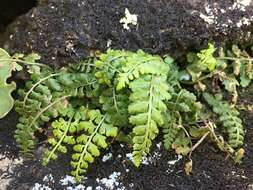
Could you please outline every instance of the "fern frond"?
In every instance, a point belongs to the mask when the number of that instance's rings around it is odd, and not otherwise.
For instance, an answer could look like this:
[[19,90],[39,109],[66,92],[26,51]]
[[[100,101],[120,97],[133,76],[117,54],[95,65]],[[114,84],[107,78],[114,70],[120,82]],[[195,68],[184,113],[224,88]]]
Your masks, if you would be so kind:
[[99,103],[102,104],[102,109],[106,114],[107,112],[107,120],[114,124],[113,125],[121,127],[127,127],[128,123],[129,125],[128,118],[129,116],[127,107],[128,107],[129,102],[128,95],[129,97],[129,92],[126,90],[118,91],[117,92],[115,88],[107,88],[109,89],[105,89],[101,94],[99,98]]
[[219,115],[219,120],[225,128],[226,132],[228,136],[228,144],[233,148],[237,148],[243,145],[244,137],[244,128],[242,124],[242,120],[238,117],[239,113],[235,108],[230,106],[227,102],[222,101],[222,97],[217,95],[213,96],[207,93],[204,93],[203,96],[210,106],[212,106],[214,112]]
[[227,52],[227,56],[232,60],[233,70],[233,74],[237,76],[239,75],[240,77],[240,85],[243,87],[247,87],[250,83],[253,78],[253,74],[252,63],[253,59],[247,52],[247,51],[240,49],[239,46],[235,45],[233,45],[231,51],[229,49]]
[[109,49],[105,54],[100,55],[99,60],[96,60],[95,65],[96,63],[97,70],[95,74],[100,84],[105,84],[111,87],[113,84],[114,78],[117,73],[121,73],[122,69],[122,67],[126,62],[127,61],[126,58],[131,52],[126,51],[112,50]]
[[[15,133],[15,137],[19,147],[21,148],[22,152],[26,153],[31,152],[34,147],[35,141],[34,133],[42,127],[45,122],[49,122],[50,120],[59,116],[59,111],[68,104],[67,98],[72,97],[76,97],[80,98],[86,97],[87,92],[90,92],[86,88],[96,82],[94,78],[91,74],[81,73],[70,73],[63,70],[58,73],[51,74],[49,70],[43,71],[37,73],[33,73],[31,76],[32,80],[26,83],[25,88],[18,91],[20,99],[16,101],[16,110],[22,117],[22,118],[17,126],[17,129]],[[33,142],[34,143],[26,143],[26,141]]]
[[139,78],[140,75],[148,74],[161,75],[165,75],[168,73],[169,69],[168,65],[166,65],[161,57],[149,55],[140,50],[135,54],[130,55],[132,56],[127,57],[127,61],[124,66],[123,64],[122,71],[124,72],[119,73],[116,80],[117,80],[117,90],[120,90],[124,88],[128,85],[130,81],[134,80],[135,78]]
[[167,103],[167,107],[169,108],[165,116],[166,123],[163,130],[164,136],[164,144],[165,148],[169,150],[172,149],[172,146],[177,137],[177,136],[180,131],[180,127],[184,122],[184,126],[185,125],[196,122],[201,108],[201,105],[197,100],[196,96],[192,93],[186,90],[187,89],[182,89],[178,92],[180,93],[173,92],[172,95],[172,99],[170,99]]
[[87,169],[89,164],[93,163],[94,162],[94,158],[99,156],[100,154],[100,150],[98,149],[105,148],[109,145],[106,141],[107,137],[116,137],[117,133],[117,128],[112,125],[108,123],[106,123],[106,116],[101,114],[100,111],[96,110],[92,110],[88,112],[88,117],[89,117],[88,121],[81,121],[78,126],[79,133],[81,131],[83,131],[83,133],[76,138],[76,143],[73,148],[75,152],[72,156],[71,166],[73,167],[73,171],[70,173],[79,181],[81,180],[81,176]]
[[[70,106],[67,107],[63,108],[60,110],[60,114],[61,118],[52,122],[52,130],[53,136],[48,139],[48,143],[50,144],[51,149],[46,149],[44,153],[43,162],[44,166],[45,164],[46,166],[51,159],[56,160],[58,156],[57,157],[57,152],[62,153],[66,153],[67,151],[67,145],[72,145],[76,144],[75,133],[79,131],[79,124],[80,120],[84,120],[87,119],[87,112],[89,111],[82,106],[79,108],[74,108]],[[68,118],[69,118],[67,122],[63,117]]]
[[72,136],[67,135],[68,132],[71,125],[71,122],[72,118],[69,119],[69,121],[65,121],[63,118],[59,118],[61,119],[55,121],[52,123],[53,133],[53,137],[51,137],[48,141],[48,143],[54,148],[51,150],[46,150],[44,153],[43,165],[47,165],[51,159],[56,160],[58,156],[57,156],[56,152],[66,153],[67,151],[67,147],[62,143],[73,144],[75,143],[75,138]]
[[196,122],[202,106],[200,102],[198,102],[196,96],[192,93],[189,91],[185,89],[181,89],[179,92],[175,92],[171,93],[172,95],[172,99],[169,101],[167,103],[168,108],[170,108],[170,112],[172,112],[172,113],[177,111],[182,118],[184,123],[186,124],[190,122]]
[[[164,137],[163,141],[165,149],[170,150],[172,149],[172,146],[180,130],[181,120],[180,115],[179,113],[167,111],[167,112],[164,117],[165,123],[163,127],[163,132],[164,134],[163,139]],[[179,119],[178,117],[179,115]]]
[[206,49],[201,50],[200,53],[197,53],[197,57],[199,58],[198,64],[200,64],[208,68],[209,71],[213,71],[215,68],[218,62],[217,61],[213,54],[217,50],[215,49],[213,44],[209,43],[208,46],[208,48]]
[[142,158],[146,156],[150,149],[152,142],[159,132],[158,127],[164,124],[163,116],[162,114],[166,112],[167,108],[164,101],[172,98],[168,92],[168,87],[166,83],[166,77],[162,76],[157,76],[147,75],[140,78],[136,79],[130,83],[130,88],[132,91],[129,98],[131,102],[128,108],[130,115],[129,122],[134,125],[133,131],[134,135],[133,142],[134,143],[133,150],[133,160],[134,164],[138,167],[140,165]]

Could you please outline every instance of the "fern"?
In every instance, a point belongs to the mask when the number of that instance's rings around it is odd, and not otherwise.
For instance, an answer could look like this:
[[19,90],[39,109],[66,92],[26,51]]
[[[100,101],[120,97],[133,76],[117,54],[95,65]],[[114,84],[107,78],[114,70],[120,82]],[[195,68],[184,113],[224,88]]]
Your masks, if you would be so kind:
[[196,122],[198,118],[201,107],[201,105],[197,100],[196,96],[188,91],[184,89],[183,89],[178,92],[177,94],[176,92],[172,93],[172,99],[170,99],[167,103],[167,107],[169,108],[166,115],[165,114],[166,123],[163,130],[164,136],[164,145],[167,150],[171,150],[172,149],[172,145],[181,129],[182,124],[186,125],[189,124],[196,123]]
[[238,117],[239,113],[234,107],[229,106],[229,104],[225,102],[222,101],[222,97],[218,95],[214,96],[211,95],[207,93],[204,93],[203,95],[208,104],[213,107],[213,111],[219,116],[219,120],[225,128],[226,132],[228,135],[228,144],[233,148],[237,148],[243,145],[244,137],[244,129],[242,124],[242,120]]
[[129,125],[128,118],[129,116],[127,106],[128,108],[129,100],[128,101],[129,92],[126,90],[118,91],[117,92],[115,88],[109,88],[104,90],[103,91],[99,98],[99,103],[102,104],[102,109],[106,114],[107,112],[107,120],[108,120],[116,126],[122,127],[126,127]]
[[253,60],[250,56],[245,50],[241,50],[237,45],[233,45],[231,51],[229,49],[227,52],[227,56],[232,60],[233,70],[233,74],[236,76],[240,75],[240,85],[243,87],[247,87],[253,78],[252,62]]
[[157,126],[163,126],[164,122],[162,114],[166,112],[167,108],[164,101],[172,98],[168,92],[168,87],[166,83],[166,77],[162,76],[157,76],[147,75],[143,77],[138,79],[137,79],[130,83],[130,88],[132,92],[130,96],[130,100],[131,102],[128,108],[130,115],[130,123],[134,125],[133,131],[134,135],[133,142],[134,143],[133,150],[133,160],[134,164],[138,167],[140,165],[142,158],[146,156],[149,151],[152,144],[152,140],[156,137],[159,131]]
[[99,110],[92,110],[88,112],[88,121],[83,121],[79,123],[78,128],[77,128],[79,132],[82,131],[84,132],[76,138],[76,143],[73,148],[75,152],[72,156],[71,166],[73,167],[73,171],[71,173],[79,182],[81,179],[81,175],[85,172],[88,167],[89,164],[94,162],[94,158],[99,156],[100,154],[100,150],[98,149],[105,148],[109,145],[106,141],[107,137],[116,137],[117,133],[117,128],[110,124],[106,123],[106,115],[102,115]]
[[68,131],[72,125],[71,120],[73,119],[71,118],[67,121],[66,122],[63,118],[59,118],[61,119],[55,121],[52,123],[53,133],[53,137],[51,137],[48,141],[51,146],[53,146],[53,148],[51,151],[47,150],[45,152],[45,157],[43,160],[43,164],[46,165],[48,164],[51,159],[56,160],[57,158],[56,150],[62,153],[66,153],[67,151],[67,147],[62,143],[75,144],[75,140],[73,136],[68,135]]
[[120,90],[126,87],[129,83],[131,81],[143,74],[163,74],[168,72],[168,65],[164,64],[163,60],[158,56],[154,56],[147,54],[140,50],[135,53],[126,51],[108,50],[106,54],[102,54],[96,64],[99,70],[96,72],[96,76],[101,84],[106,84],[110,86],[116,82],[116,90]]
[[[60,111],[60,115],[61,117],[53,122],[52,123],[52,130],[53,136],[48,139],[48,143],[50,144],[51,149],[46,149],[44,152],[43,165],[47,165],[51,159],[56,160],[58,156],[57,157],[57,152],[64,153],[68,152],[67,151],[67,145],[72,145],[76,144],[75,133],[77,130],[80,120],[85,120],[87,117],[87,110],[83,107],[78,108],[80,109],[75,109],[69,106],[64,108]],[[67,121],[62,117],[68,118],[68,121]]]
[[149,55],[144,53],[144,52],[140,50],[135,54],[130,55],[132,56],[127,57],[127,60],[125,64],[122,68],[123,72],[119,73],[117,76],[117,82],[118,80],[117,86],[117,90],[119,90],[126,87],[126,85],[128,85],[130,81],[134,80],[135,78],[139,78],[139,76],[145,74],[149,74],[160,75],[168,73],[168,67],[163,61],[160,57],[156,56]]
[[187,71],[191,76],[193,82],[195,82],[199,79],[203,72],[210,72],[214,71],[218,64],[218,62],[216,58],[214,57],[214,53],[216,50],[212,44],[208,44],[208,48],[206,49],[201,50],[200,52],[196,54],[194,53],[188,53],[187,57],[187,61],[191,64],[186,68]]
[[[67,73],[63,70],[56,74],[52,74],[50,70],[45,69],[40,72],[32,74],[31,77],[32,81],[27,82],[24,90],[20,89],[18,92],[21,99],[16,102],[16,111],[22,116],[19,120],[15,134],[16,141],[24,154],[31,153],[34,148],[35,143],[35,139],[36,139],[34,135],[37,130],[41,131],[41,127],[47,122],[59,116],[59,110],[66,106],[66,103],[68,103],[67,98],[74,97],[79,97],[77,98],[85,97],[87,92],[85,88],[95,82],[93,78],[90,74],[80,73]],[[28,140],[31,143],[27,143],[24,139]],[[50,77],[44,77],[46,76],[52,76]]]
[[181,120],[180,114],[177,112],[167,112],[165,115],[165,124],[163,128],[163,132],[164,134],[163,138],[163,143],[166,150],[171,150],[172,148],[173,143],[174,143],[177,136],[180,130],[180,125],[182,125]]
[[[206,86],[211,86],[209,78],[221,80],[229,92],[236,92],[237,80],[240,74],[241,86],[247,86],[252,77],[251,60],[245,52],[232,50],[231,54],[227,53],[234,66],[231,70],[225,60],[225,54],[222,59],[214,55],[216,50],[213,45],[209,44],[208,48],[196,53],[190,53],[187,58],[189,63],[184,70],[179,71],[179,67],[170,56],[162,57],[148,54],[140,50],[136,52],[109,50],[95,58],[91,58],[58,70],[43,66],[35,62],[38,57],[33,54],[29,56],[17,55],[11,59],[17,62],[26,62],[30,79],[23,89],[18,90],[19,98],[16,102],[16,109],[20,116],[15,133],[15,139],[23,154],[31,155],[36,147],[40,134],[48,130],[53,132],[48,138],[42,164],[46,165],[52,160],[56,160],[60,154],[72,153],[72,175],[80,182],[88,167],[100,154],[101,150],[106,148],[113,142],[123,140],[133,145],[133,163],[138,167],[141,163],[142,159],[147,156],[150,151],[153,141],[162,129],[164,146],[168,150],[174,149],[176,153],[191,156],[192,151],[207,137],[211,137],[223,151],[231,147],[235,149],[242,145],[244,138],[243,126],[237,110],[217,96],[213,96],[205,93],[204,97],[209,105],[213,108],[213,113],[207,113],[202,107],[200,100],[201,91],[189,92],[198,85],[204,91]],[[205,125],[214,115],[219,117],[218,123],[223,124],[228,143],[224,141],[222,136],[217,137],[213,129],[217,126],[212,124],[212,130]],[[192,139],[199,141],[192,147]],[[236,60],[240,60],[240,70],[238,66]],[[7,76],[5,72],[4,81],[5,86]],[[185,84],[191,85],[186,89]],[[0,53],[0,65],[1,63],[1,51]]]

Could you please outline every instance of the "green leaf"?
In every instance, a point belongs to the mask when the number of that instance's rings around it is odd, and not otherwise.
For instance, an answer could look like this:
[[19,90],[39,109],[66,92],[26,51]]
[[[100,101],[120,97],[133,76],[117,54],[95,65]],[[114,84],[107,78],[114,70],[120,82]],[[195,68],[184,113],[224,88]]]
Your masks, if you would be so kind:
[[7,84],[7,80],[11,75],[12,71],[16,69],[16,63],[6,51],[0,48],[0,99],[1,97],[0,106],[0,119],[6,116],[12,108],[14,104],[14,101],[11,95],[11,94],[16,88],[16,84],[13,82],[9,84]]
[[200,60],[199,59],[199,64],[203,65],[207,65],[205,66],[207,67],[209,71],[212,71],[216,68],[217,62],[216,58],[213,55],[216,50],[216,49],[213,44],[209,43],[208,46],[208,48],[200,51],[200,53],[197,53],[197,55]]
[[236,90],[236,86],[239,86],[239,84],[237,80],[236,81],[235,77],[231,76],[228,76],[227,79],[226,79],[222,82],[225,87],[226,90],[230,92],[235,92]]
[[219,117],[219,122],[223,125],[228,136],[228,145],[232,148],[237,148],[243,145],[244,137],[244,128],[242,124],[242,120],[238,117],[239,113],[234,107],[230,106],[227,102],[223,101],[222,100],[220,96],[213,96],[207,93],[204,93],[203,97],[213,109],[213,110]]
[[146,156],[150,149],[152,140],[154,140],[158,133],[159,132],[158,127],[164,124],[164,120],[162,114],[166,112],[167,108],[164,101],[169,100],[171,96],[168,91],[169,88],[166,83],[166,77],[161,76],[157,76],[147,75],[147,76],[133,80],[130,84],[132,92],[130,96],[130,103],[128,107],[128,110],[130,114],[130,118],[129,119],[130,123],[134,125],[133,132],[134,136],[133,141],[134,145],[133,156],[133,160],[134,164],[138,167],[140,165],[142,158]]

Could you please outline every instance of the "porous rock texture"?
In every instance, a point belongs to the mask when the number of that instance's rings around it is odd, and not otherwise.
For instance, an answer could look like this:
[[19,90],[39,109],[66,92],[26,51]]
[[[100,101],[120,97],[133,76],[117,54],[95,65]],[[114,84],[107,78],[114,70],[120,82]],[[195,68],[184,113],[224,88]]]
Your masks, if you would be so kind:
[[[208,42],[214,42],[218,45],[229,45],[233,43],[242,44],[253,42],[253,36],[251,33],[253,30],[253,3],[249,0],[116,0],[40,0],[37,7],[33,8],[26,14],[20,17],[12,24],[8,28],[5,34],[4,47],[12,52],[23,52],[28,53],[32,51],[39,53],[42,57],[42,62],[58,67],[66,65],[67,63],[74,62],[89,56],[93,52],[97,50],[104,51],[109,48],[132,50],[142,49],[150,53],[160,54],[164,54],[168,53],[177,58],[190,49],[200,49],[205,47]],[[125,17],[125,12],[127,8],[132,15],[137,16],[137,24],[128,23],[129,29],[124,28],[120,20]]]

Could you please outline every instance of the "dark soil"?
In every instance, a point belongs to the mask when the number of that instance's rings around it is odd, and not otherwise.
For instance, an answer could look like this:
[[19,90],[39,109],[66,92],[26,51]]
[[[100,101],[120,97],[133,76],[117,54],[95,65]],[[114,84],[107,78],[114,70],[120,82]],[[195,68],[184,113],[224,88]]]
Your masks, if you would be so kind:
[[[56,66],[61,66],[67,63],[77,61],[85,57],[89,56],[91,51],[97,50],[104,51],[107,47],[109,41],[111,41],[110,48],[133,50],[142,49],[148,52],[159,54],[169,53],[175,57],[179,57],[190,49],[199,49],[205,47],[209,40],[218,44],[224,44],[253,42],[253,37],[250,32],[253,30],[252,18],[253,12],[252,6],[248,6],[245,10],[241,10],[239,5],[232,8],[235,0],[158,0],[154,1],[146,0],[111,0],[88,0],[84,1],[80,0],[41,0],[39,6],[35,7],[25,15],[17,19],[9,28],[5,35],[5,47],[14,52],[20,51],[25,52],[35,51],[42,55],[42,62]],[[123,15],[127,7],[131,14],[138,14],[138,26],[130,25],[130,30],[126,30],[119,22]],[[209,17],[213,14],[215,18],[214,23],[209,25],[199,16],[202,13]],[[242,19],[251,21],[238,28],[237,24]],[[211,13],[206,13],[205,8],[208,3]]]

